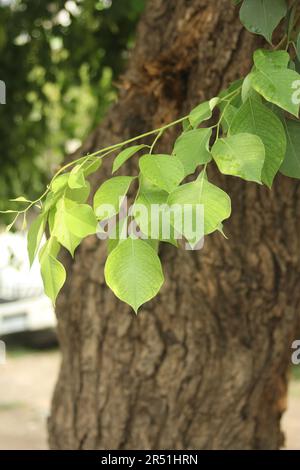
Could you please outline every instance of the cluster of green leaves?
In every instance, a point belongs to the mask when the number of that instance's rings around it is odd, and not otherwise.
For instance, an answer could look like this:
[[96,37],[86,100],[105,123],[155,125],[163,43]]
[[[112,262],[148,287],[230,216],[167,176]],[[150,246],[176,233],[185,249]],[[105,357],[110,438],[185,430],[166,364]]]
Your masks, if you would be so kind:
[[[187,116],[181,119],[184,129],[176,141],[171,155],[152,154],[153,148],[143,144],[126,147],[114,159],[112,171],[117,172],[126,161],[138,153],[142,154],[139,160],[139,174],[134,176],[113,176],[102,184],[94,195],[93,208],[86,203],[91,189],[86,178],[100,167],[104,155],[124,144],[117,145],[78,160],[69,172],[64,171],[55,176],[46,192],[40,214],[31,226],[28,235],[28,247],[31,263],[38,252],[46,292],[54,301],[66,278],[64,267],[57,258],[61,246],[65,247],[72,256],[83,238],[96,233],[98,221],[104,218],[96,210],[104,204],[109,204],[113,209],[109,217],[116,215],[120,211],[119,199],[126,195],[134,179],[138,179],[139,184],[132,215],[142,232],[153,242],[167,242],[175,244],[175,240],[165,240],[160,237],[152,241],[150,209],[146,219],[134,208],[140,204],[150,208],[152,204],[163,204],[167,207],[204,204],[204,235],[222,230],[223,222],[230,216],[231,208],[230,198],[224,191],[208,181],[206,169],[208,164],[214,161],[222,174],[234,176],[271,187],[275,176],[280,171],[292,177],[300,177],[300,163],[299,148],[300,122],[288,115],[299,116],[299,105],[292,101],[293,82],[300,80],[298,73],[288,68],[289,54],[284,51],[271,51],[257,50],[254,55],[254,68],[245,79],[234,83],[227,90],[211,100],[200,104]],[[163,282],[163,272],[157,252],[157,244],[131,236],[124,240],[115,240],[111,243],[105,269],[106,282],[118,297],[129,304],[137,311],[139,306],[157,294]],[[199,127],[212,117],[218,107],[219,118],[216,124],[209,127]],[[39,252],[41,239],[47,225],[50,235],[48,241]],[[193,182],[185,182],[186,177],[198,172]],[[151,132],[159,137],[168,126]],[[181,235],[190,242],[191,234],[185,232]],[[34,200],[29,206],[40,202]],[[27,201],[19,200],[20,205]]]
[[40,1],[24,0],[0,1],[0,79],[6,83],[7,91],[7,105],[0,105],[1,172],[0,177],[0,210],[14,194],[25,194],[30,198],[35,198],[43,189],[53,170],[63,158],[84,140],[93,127],[101,121],[107,109],[116,98],[114,83],[123,69],[134,38],[137,21],[144,7],[145,0],[123,0],[119,2],[103,0],[46,0]]
[[[27,205],[24,210],[15,212],[15,219],[21,214],[25,215],[29,208],[36,204],[40,205],[40,214],[28,231],[28,249],[31,262],[38,253],[46,292],[54,302],[66,278],[64,267],[57,258],[61,246],[65,247],[72,256],[83,238],[96,233],[98,222],[120,213],[120,200],[126,196],[134,180],[139,183],[130,217],[148,239],[132,235],[124,239],[112,239],[108,241],[108,255],[105,267],[105,278],[108,285],[118,298],[132,306],[136,313],[141,305],[155,296],[163,284],[164,276],[158,253],[158,244],[166,242],[177,246],[175,237],[164,238],[160,229],[156,237],[152,237],[150,209],[146,218],[138,209],[139,203],[149,209],[154,204],[162,204],[167,212],[174,206],[180,209],[188,203],[194,210],[199,203],[204,206],[204,235],[223,231],[223,223],[231,215],[231,201],[228,194],[208,180],[207,166],[214,162],[221,173],[271,187],[278,172],[291,177],[300,178],[300,155],[299,151],[300,129],[299,115],[300,97],[300,76],[291,62],[291,55],[285,50],[260,50],[254,53],[253,68],[245,78],[234,83],[218,96],[198,105],[186,116],[162,127],[69,163],[55,175],[46,191],[38,200],[29,202],[20,197],[17,203]],[[104,182],[95,193],[92,207],[87,202],[90,190],[87,177],[99,169],[104,157],[119,149],[120,153],[115,157],[112,167],[113,175],[132,157],[139,155],[138,174],[125,176],[113,176]],[[171,155],[154,154],[155,143],[168,128],[182,122],[183,131],[176,140]],[[202,231],[196,241],[185,227],[176,225],[176,218],[169,217],[172,234],[178,232],[194,247],[200,239]],[[154,135],[155,139],[150,147],[135,141]],[[47,243],[40,249],[41,239],[46,227],[50,233]],[[110,213],[105,215],[97,210],[105,204],[109,204]],[[241,13],[249,6],[247,0],[243,1]],[[273,21],[269,37],[277,23]],[[261,0],[260,4],[268,3]]]

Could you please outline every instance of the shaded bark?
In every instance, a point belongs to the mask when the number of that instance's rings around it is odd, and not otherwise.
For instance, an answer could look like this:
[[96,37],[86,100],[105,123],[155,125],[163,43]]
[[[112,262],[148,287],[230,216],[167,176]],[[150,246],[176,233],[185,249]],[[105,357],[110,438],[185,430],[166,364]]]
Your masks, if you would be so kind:
[[[58,303],[58,328],[63,358],[49,421],[50,445],[56,449],[167,449],[275,449],[281,445],[280,418],[284,410],[290,347],[298,323],[300,260],[299,232],[300,190],[298,183],[278,176],[273,191],[229,177],[222,177],[213,168],[208,175],[232,196],[233,214],[225,228],[229,241],[218,234],[206,238],[204,249],[199,252],[180,251],[171,246],[162,246],[160,250],[166,278],[165,284],[158,298],[145,305],[136,318],[127,306],[118,301],[105,285],[103,275],[106,245],[92,237],[86,240],[76,253],[75,262],[68,261],[68,281]],[[150,0],[138,30],[137,44],[127,72],[121,80],[119,103],[112,108],[105,121],[86,142],[82,152],[91,151],[159,126],[184,114],[201,100],[214,96],[231,81],[245,75],[251,65],[251,55],[259,40],[243,30],[230,0],[205,1],[201,0]],[[172,130],[161,141],[161,150],[169,151],[175,135]],[[95,188],[104,176],[109,174],[111,163],[107,163],[102,172],[93,183]]]

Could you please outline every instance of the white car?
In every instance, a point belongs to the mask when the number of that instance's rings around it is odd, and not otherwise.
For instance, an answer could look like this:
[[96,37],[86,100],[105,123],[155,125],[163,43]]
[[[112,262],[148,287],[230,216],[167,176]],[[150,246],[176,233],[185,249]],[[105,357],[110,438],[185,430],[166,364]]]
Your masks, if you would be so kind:
[[27,244],[26,235],[22,233],[0,233],[0,337],[10,334],[24,332],[30,332],[36,335],[37,332],[42,334],[51,331],[53,332],[56,325],[56,319],[53,307],[51,301],[45,296],[38,262],[36,261],[30,269],[27,251]]

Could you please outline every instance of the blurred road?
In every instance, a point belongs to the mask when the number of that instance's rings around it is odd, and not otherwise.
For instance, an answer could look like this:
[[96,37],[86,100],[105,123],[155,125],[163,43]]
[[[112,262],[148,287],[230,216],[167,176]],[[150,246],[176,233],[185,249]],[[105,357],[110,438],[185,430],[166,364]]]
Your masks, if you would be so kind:
[[47,442],[46,421],[49,412],[51,395],[58,373],[60,357],[59,351],[51,351],[28,353],[14,352],[12,356],[8,355],[6,364],[0,366],[0,450],[7,449],[11,450],[15,449],[24,450],[32,449],[37,450],[48,448]]
[[[6,365],[0,365],[0,449],[32,449],[36,450],[48,448],[47,442],[46,421],[49,411],[51,396],[58,372],[60,357],[59,352],[54,350],[42,352],[24,352],[13,351],[12,355],[8,355]],[[293,380],[290,385],[288,404],[289,408],[283,419],[283,429],[286,435],[286,449],[300,449],[300,380]]]

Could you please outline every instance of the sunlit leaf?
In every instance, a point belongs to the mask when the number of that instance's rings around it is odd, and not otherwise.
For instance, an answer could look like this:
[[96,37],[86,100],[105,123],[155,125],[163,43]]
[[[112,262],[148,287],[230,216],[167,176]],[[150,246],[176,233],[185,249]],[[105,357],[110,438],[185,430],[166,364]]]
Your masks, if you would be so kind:
[[167,192],[170,192],[175,189],[184,178],[185,174],[184,172],[184,168],[181,162],[178,157],[167,155],[146,155],[141,157],[139,161],[139,166],[142,174],[150,181],[161,189]]
[[258,136],[247,133],[240,133],[229,137],[218,139],[212,148],[212,153],[213,157],[216,162],[219,169],[223,174],[237,176],[248,181],[261,182],[261,176],[265,158],[265,149],[262,141]]
[[181,162],[184,168],[185,172],[185,176],[193,173],[199,165],[208,163],[211,159],[211,155],[209,151],[209,141],[212,133],[211,129],[206,129],[195,129],[182,133],[176,141],[174,148],[174,152]]
[[140,150],[144,148],[149,147],[141,143],[141,145],[137,145],[129,147],[120,152],[115,159],[113,164],[112,173],[114,173],[130,158],[134,155]]
[[[93,203],[95,212],[99,220],[107,218],[112,216],[118,213],[120,208],[120,203],[128,191],[129,187],[132,182],[134,178],[127,176],[118,176],[109,179],[104,182],[100,187],[95,194]],[[110,213],[108,215],[107,211]],[[107,210],[103,210],[107,208]]]
[[108,256],[105,266],[105,279],[107,284],[118,298],[130,305],[136,313],[141,305],[153,298],[158,292],[163,284],[164,278],[159,257],[152,247],[143,240],[129,238],[121,242],[118,245]]
[[236,114],[232,122],[230,129],[230,134],[248,133],[257,135],[262,141],[265,147],[265,159],[262,172],[262,181],[270,187],[271,187],[274,178],[280,167],[285,155],[286,147],[286,137],[283,125],[278,117],[273,112],[260,102],[250,96],[247,101],[243,104]]
[[39,249],[43,234],[45,230],[46,221],[46,217],[41,214],[31,223],[27,236],[27,246],[30,263],[31,266]]

